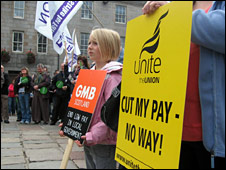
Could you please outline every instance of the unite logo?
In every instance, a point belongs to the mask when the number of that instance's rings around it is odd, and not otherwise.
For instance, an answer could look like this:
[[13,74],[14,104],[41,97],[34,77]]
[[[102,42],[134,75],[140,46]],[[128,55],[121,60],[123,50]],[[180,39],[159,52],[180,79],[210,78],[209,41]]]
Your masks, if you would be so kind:
[[[161,58],[157,57],[154,56],[154,54],[158,48],[160,39],[160,28],[161,20],[167,16],[169,12],[169,9],[167,12],[162,15],[159,19],[156,27],[152,37],[146,41],[143,45],[140,53],[139,60],[134,62],[134,72],[136,75],[140,74],[145,74],[160,73],[161,62]],[[140,83],[159,83],[160,79],[160,77],[147,77],[143,78],[140,78]],[[142,59],[142,55],[145,51],[146,52],[150,54],[150,58],[147,59],[147,58]]]

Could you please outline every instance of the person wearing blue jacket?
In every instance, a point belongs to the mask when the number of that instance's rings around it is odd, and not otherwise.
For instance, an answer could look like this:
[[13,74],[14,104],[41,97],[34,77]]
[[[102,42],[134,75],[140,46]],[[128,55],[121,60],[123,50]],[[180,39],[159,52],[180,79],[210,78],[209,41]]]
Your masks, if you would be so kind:
[[[215,1],[207,14],[204,10],[194,10],[192,17],[192,30],[191,41],[196,44],[200,46],[200,54],[199,77],[199,90],[201,109],[202,117],[202,121],[203,143],[207,151],[211,153],[212,160],[211,164],[212,168],[225,167],[225,1]],[[148,1],[142,10],[144,14],[150,14],[154,12],[161,6],[167,3],[162,1]]]
[[197,10],[193,12],[192,27],[192,33],[191,40],[196,44],[200,45],[200,59],[199,82],[199,89],[201,106],[202,116],[203,138],[203,142],[205,147],[212,155],[212,157],[215,157],[216,165],[217,167],[220,160],[225,167],[225,1],[215,1],[213,5],[207,14],[202,10]]
[[121,49],[119,57],[117,61],[121,63],[122,64],[123,64],[124,56],[124,48],[121,47]]

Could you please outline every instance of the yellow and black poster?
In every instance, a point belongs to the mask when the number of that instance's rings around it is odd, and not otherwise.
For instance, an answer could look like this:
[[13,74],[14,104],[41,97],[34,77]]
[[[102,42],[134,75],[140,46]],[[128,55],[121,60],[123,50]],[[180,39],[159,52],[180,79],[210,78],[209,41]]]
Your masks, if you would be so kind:
[[138,169],[178,168],[182,135],[183,120],[186,91],[188,69],[191,35],[192,13],[192,2],[181,1],[172,2],[159,8],[155,13],[151,15],[138,17],[128,22],[127,27],[124,61],[122,79],[120,106],[120,112],[117,145],[115,159],[127,168]]

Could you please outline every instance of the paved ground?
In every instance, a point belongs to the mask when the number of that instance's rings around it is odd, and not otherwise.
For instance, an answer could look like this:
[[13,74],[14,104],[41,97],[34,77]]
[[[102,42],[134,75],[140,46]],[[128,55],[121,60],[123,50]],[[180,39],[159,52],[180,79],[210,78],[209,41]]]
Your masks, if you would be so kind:
[[[38,125],[33,124],[27,125],[16,122],[16,116],[10,116],[10,124],[1,123],[1,169],[59,169],[60,167],[64,152],[68,141],[68,137],[61,137],[57,134],[60,128],[56,125],[53,126],[40,124]],[[83,148],[78,148],[76,144],[74,144],[67,167],[67,169],[71,169],[86,168],[84,159],[84,155]]]

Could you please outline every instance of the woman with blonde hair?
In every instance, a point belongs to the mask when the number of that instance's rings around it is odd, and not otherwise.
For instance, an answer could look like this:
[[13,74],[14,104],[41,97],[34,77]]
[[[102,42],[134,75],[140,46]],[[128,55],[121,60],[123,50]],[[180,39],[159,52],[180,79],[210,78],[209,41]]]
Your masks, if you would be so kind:
[[[107,71],[107,75],[102,88],[90,125],[88,130],[86,134],[80,138],[84,139],[84,146],[86,162],[87,169],[116,169],[116,161],[114,160],[115,154],[116,145],[117,133],[113,131],[108,127],[105,124],[101,119],[101,108],[111,95],[112,90],[120,84],[121,80],[122,68],[122,64],[116,61],[120,54],[120,37],[118,33],[112,30],[108,29],[100,28],[102,29],[96,29],[91,32],[89,40],[88,51],[91,60],[95,62],[95,65],[90,70],[103,70]],[[81,147],[83,146],[79,141],[75,141],[78,146]],[[58,133],[63,137],[63,130]]]
[[[116,161],[114,160],[115,154],[116,142],[117,134],[109,128],[102,122],[101,117],[101,109],[103,105],[111,95],[112,90],[121,82],[122,64],[116,61],[120,54],[120,37],[118,33],[114,31],[109,29],[96,29],[91,32],[89,40],[88,51],[91,60],[95,62],[95,66],[90,70],[107,70],[107,75],[103,85],[102,91],[98,100],[97,105],[92,118],[90,126],[86,135],[81,138],[85,140],[84,146],[87,168],[90,169],[116,169]],[[76,140],[77,146],[82,146],[80,142]]]
[[31,122],[30,107],[30,102],[29,104],[30,98],[30,94],[32,90],[31,83],[32,79],[29,75],[29,69],[27,67],[23,67],[20,74],[16,80],[15,82],[14,89],[15,96],[18,96],[19,98],[21,110],[22,115],[21,124],[29,124]]

